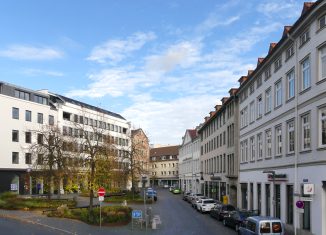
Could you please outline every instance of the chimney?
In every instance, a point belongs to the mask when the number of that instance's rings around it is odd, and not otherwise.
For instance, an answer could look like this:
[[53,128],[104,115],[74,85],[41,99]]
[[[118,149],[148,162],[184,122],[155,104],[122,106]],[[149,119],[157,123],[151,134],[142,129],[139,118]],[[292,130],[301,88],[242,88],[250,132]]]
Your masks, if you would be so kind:
[[209,113],[211,118],[215,113],[214,111],[210,111]]
[[255,71],[253,70],[248,70],[247,78],[248,77]]
[[301,14],[301,16],[307,12],[314,4],[314,2],[304,2],[303,8]]
[[264,58],[260,58],[262,57],[258,58],[257,62],[257,66],[261,64],[263,62]]
[[206,116],[205,118],[205,122],[207,122],[208,121],[210,117]]
[[284,37],[288,37],[287,36],[291,28],[291,26],[284,26],[284,28],[282,38]]

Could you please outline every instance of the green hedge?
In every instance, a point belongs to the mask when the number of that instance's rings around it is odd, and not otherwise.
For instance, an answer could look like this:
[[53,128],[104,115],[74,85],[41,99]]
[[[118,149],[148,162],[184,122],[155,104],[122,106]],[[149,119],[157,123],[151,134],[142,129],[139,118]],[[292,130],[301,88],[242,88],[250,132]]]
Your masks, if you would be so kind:
[[[68,209],[68,207],[59,207],[58,210],[47,213],[49,217],[57,217],[75,219],[80,220],[89,224],[98,225],[100,224],[100,208],[94,208],[90,213],[88,208],[84,208]],[[131,218],[131,213],[132,209],[130,207],[120,206],[107,206],[102,208],[102,217],[101,215],[103,225],[122,224],[126,224],[130,222]]]

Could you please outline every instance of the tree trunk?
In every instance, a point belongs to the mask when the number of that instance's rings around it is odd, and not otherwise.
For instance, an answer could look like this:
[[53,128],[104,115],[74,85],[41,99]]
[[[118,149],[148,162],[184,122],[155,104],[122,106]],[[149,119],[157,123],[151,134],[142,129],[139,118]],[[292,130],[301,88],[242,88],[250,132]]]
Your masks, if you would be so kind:
[[90,191],[89,195],[90,199],[89,204],[89,210],[91,213],[91,211],[93,207],[93,199],[94,193],[93,186],[95,171],[95,162],[96,161],[92,160],[91,167],[90,182]]

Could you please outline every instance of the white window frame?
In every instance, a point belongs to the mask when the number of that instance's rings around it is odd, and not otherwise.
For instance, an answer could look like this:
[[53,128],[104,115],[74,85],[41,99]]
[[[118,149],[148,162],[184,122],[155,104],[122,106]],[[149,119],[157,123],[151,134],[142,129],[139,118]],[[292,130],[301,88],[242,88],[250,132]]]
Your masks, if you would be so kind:
[[282,105],[282,80],[280,80],[276,82],[275,85],[275,108],[276,108]]
[[319,69],[319,73],[318,80],[320,81],[324,79],[326,79],[326,44],[324,45],[320,48],[319,47],[318,53],[319,51],[319,61],[318,65]]
[[282,143],[283,145],[282,140],[282,126],[280,125],[275,127],[275,155],[277,156],[281,156],[282,154]]
[[301,89],[302,91],[308,89],[311,85],[311,67],[310,58],[308,57],[301,62]]
[[318,132],[319,138],[319,147],[324,148],[322,147],[326,147],[326,107],[325,107],[319,110],[319,134]]
[[294,120],[292,120],[287,123],[287,153],[290,154],[294,153],[295,149],[295,124]]
[[249,110],[250,108],[249,113],[250,111],[249,116],[250,123],[254,122],[255,120],[255,103],[256,102],[252,101],[249,106]]
[[288,100],[291,99],[295,97],[295,72],[293,68],[292,70],[291,70],[286,74],[287,80],[287,98]]
[[310,38],[309,31],[309,29],[307,30],[302,34],[301,33],[299,40],[300,38],[300,47],[304,45]]
[[258,133],[260,134],[257,134],[257,160],[264,158],[263,157],[263,148],[262,137],[262,133]]
[[312,149],[311,148],[311,132],[310,117],[310,113],[306,114],[301,116],[301,126],[302,130],[301,137],[301,146],[303,151]]
[[266,149],[265,147],[266,152],[265,154],[265,158],[271,158],[272,156],[272,134],[271,129],[269,129],[265,131],[265,143]]
[[250,161],[255,161],[255,140],[254,136],[250,138]]
[[265,91],[265,113],[271,112],[272,108],[272,94],[271,87],[269,88]]
[[326,14],[325,14],[319,18],[318,21],[318,29],[320,30],[324,28],[325,26],[326,28]]
[[275,60],[274,63],[274,72],[278,71],[282,66],[282,57],[281,56]]
[[262,95],[259,95],[257,98],[257,119],[262,117],[263,113],[263,104]]
[[244,143],[244,156],[245,162],[248,162],[248,140],[245,140]]
[[294,46],[292,43],[291,47],[290,45],[286,51],[286,60],[287,60],[293,56],[294,54]]

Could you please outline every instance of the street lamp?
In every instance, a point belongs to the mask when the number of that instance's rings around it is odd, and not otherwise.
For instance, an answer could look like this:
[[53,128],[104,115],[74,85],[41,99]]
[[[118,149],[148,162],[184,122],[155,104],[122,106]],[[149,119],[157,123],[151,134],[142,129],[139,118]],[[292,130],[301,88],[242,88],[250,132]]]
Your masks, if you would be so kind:
[[263,173],[272,174],[273,189],[273,196],[272,200],[273,204],[273,216],[276,217],[276,197],[275,182],[275,171],[271,170],[264,170]]

